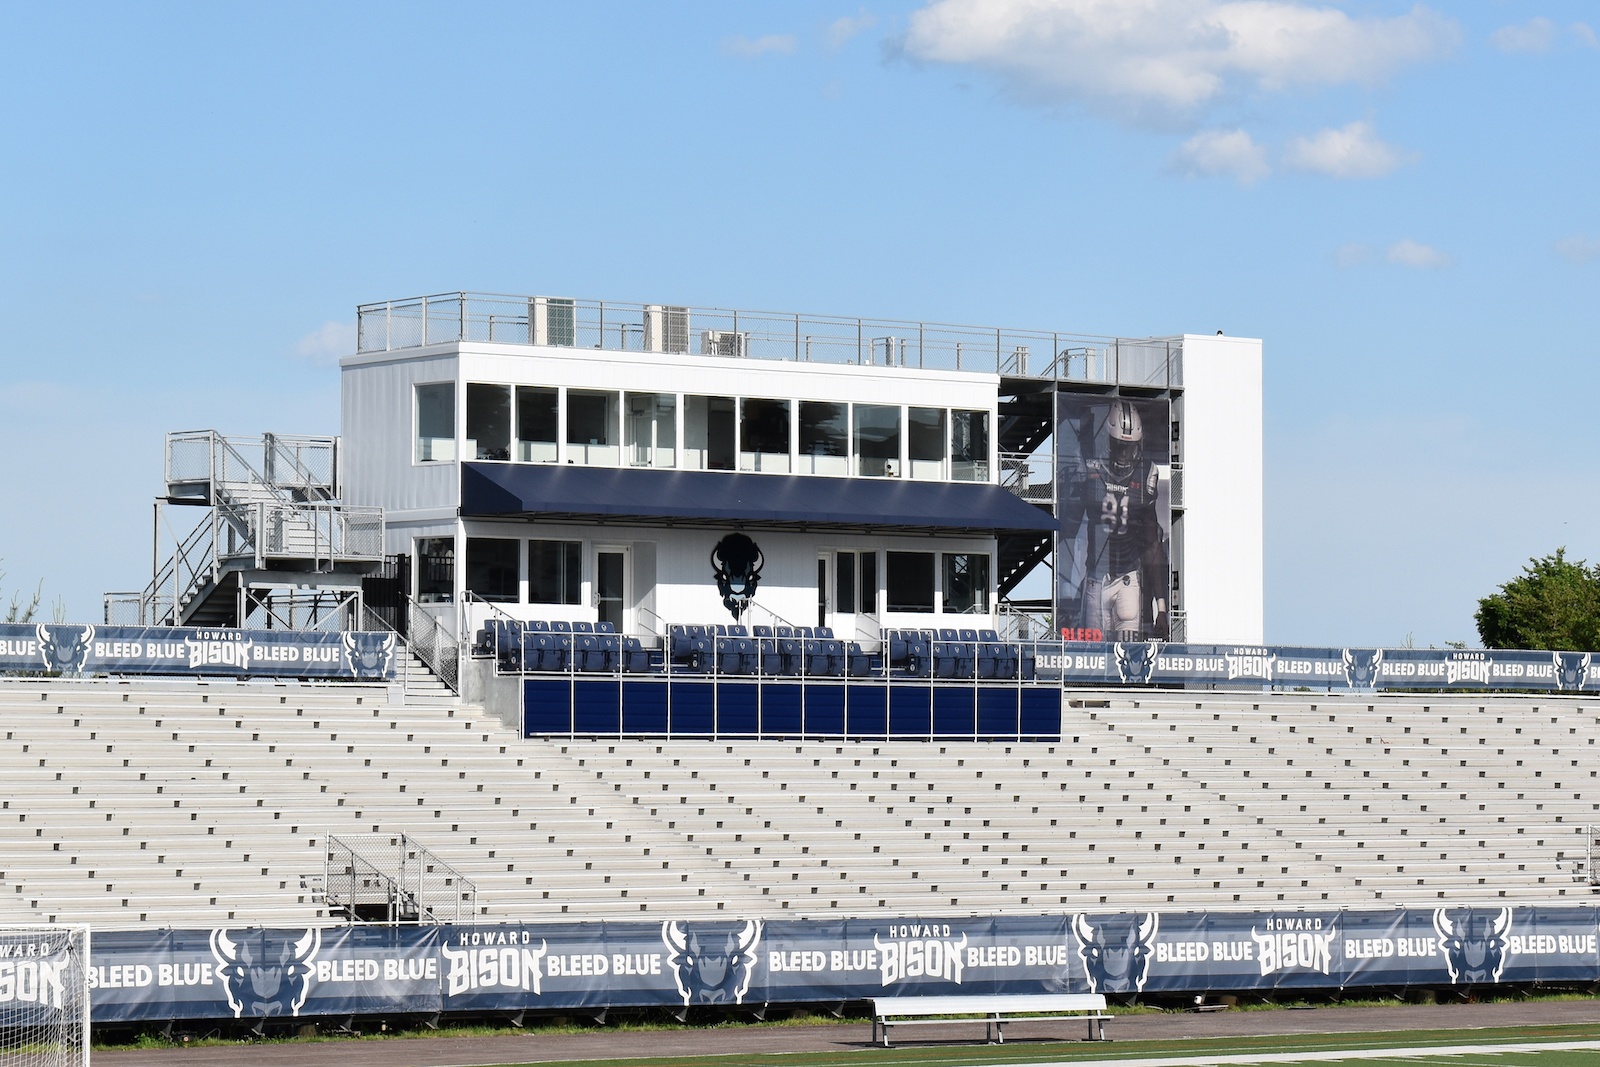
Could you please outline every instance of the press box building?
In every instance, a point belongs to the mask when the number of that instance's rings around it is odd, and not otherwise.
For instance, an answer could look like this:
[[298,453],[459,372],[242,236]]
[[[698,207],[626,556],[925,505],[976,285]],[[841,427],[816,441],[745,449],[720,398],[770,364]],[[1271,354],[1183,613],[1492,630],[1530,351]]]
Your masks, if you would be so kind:
[[837,635],[870,644],[886,628],[971,626],[1026,637],[1059,630],[1068,636],[1249,644],[1263,641],[1262,571],[1261,342],[1217,334],[1137,340],[897,321],[461,293],[362,305],[357,352],[341,360],[344,503],[384,509],[388,553],[408,560],[411,595],[466,635],[491,616],[612,623],[618,632],[659,637],[671,623],[739,622],[831,627]]

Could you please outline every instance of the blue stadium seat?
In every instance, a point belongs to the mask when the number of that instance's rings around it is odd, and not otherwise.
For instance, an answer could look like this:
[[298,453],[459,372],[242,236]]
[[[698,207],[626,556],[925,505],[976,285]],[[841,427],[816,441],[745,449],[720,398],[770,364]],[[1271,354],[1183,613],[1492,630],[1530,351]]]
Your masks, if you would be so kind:
[[757,624],[753,628],[753,633],[756,638],[772,638],[775,636],[773,629],[770,625]]
[[593,624],[587,621],[578,621],[571,624],[572,632],[577,633],[595,633]]
[[780,674],[792,676],[802,675],[804,662],[804,652],[802,639],[791,637],[777,639],[777,643],[780,659]]
[[594,624],[594,632],[602,634],[613,634],[617,633],[615,626],[611,621],[599,621]]
[[849,642],[845,649],[847,676],[854,678],[867,677],[872,673],[870,658],[857,642]]
[[640,639],[632,636],[622,636],[621,641],[621,670],[630,673],[648,673],[651,669],[648,653],[644,648]]

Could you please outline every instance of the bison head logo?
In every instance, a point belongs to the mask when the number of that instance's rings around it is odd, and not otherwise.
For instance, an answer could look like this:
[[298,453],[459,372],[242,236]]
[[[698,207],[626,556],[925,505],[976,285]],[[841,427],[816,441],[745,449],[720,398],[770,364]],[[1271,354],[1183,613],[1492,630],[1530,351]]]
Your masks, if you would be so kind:
[[710,556],[713,572],[722,601],[737,622],[749,607],[759,583],[764,559],[762,552],[753,540],[741,533],[732,533],[723,537],[712,550]]
[[36,629],[42,661],[47,670],[67,674],[81,673],[86,665],[95,632],[94,625],[57,625],[39,624]]
[[757,956],[756,947],[761,935],[761,922],[749,921],[735,927],[724,924],[697,924],[686,930],[683,922],[670,921],[663,923],[662,938],[669,951],[669,963],[684,1004],[741,1004],[750,986]]
[[377,632],[344,632],[342,638],[346,663],[352,675],[359,678],[381,678],[387,675],[395,642],[394,635]]
[[1149,682],[1155,666],[1159,642],[1139,643],[1123,643],[1119,642],[1114,645],[1116,662],[1120,678],[1123,683],[1144,684]]
[[1153,954],[1159,918],[1156,913],[1102,918],[1098,924],[1091,924],[1088,916],[1080,913],[1073,916],[1072,927],[1078,941],[1078,951],[1091,991],[1099,993],[1134,993],[1142,990]]
[[320,930],[312,928],[293,941],[283,933],[263,929],[244,931],[232,937],[227,929],[213,929],[210,939],[212,953],[218,964],[218,973],[235,1018],[298,1015],[311,989],[315,958],[320,948]]
[[1592,658],[1591,653],[1553,652],[1552,654],[1558,687],[1563,690],[1571,690],[1582,689],[1585,685]]
[[1353,688],[1372,688],[1376,686],[1384,656],[1383,649],[1344,649],[1342,656],[1344,674],[1347,684]]
[[1451,982],[1456,984],[1491,983],[1498,982],[1507,963],[1508,937],[1512,919],[1511,908],[1492,910],[1465,908],[1453,913],[1444,907],[1434,910],[1434,925],[1438,938],[1439,951],[1444,957]]

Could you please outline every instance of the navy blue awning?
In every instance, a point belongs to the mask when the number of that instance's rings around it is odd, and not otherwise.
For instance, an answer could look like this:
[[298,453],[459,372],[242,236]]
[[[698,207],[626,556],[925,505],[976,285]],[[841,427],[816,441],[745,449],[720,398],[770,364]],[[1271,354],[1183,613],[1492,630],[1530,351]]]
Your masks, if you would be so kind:
[[642,523],[721,525],[733,522],[749,526],[987,532],[1055,530],[1055,520],[1048,512],[1022,500],[1002,487],[986,484],[741,473],[468,462],[461,465],[461,516],[466,517],[513,517]]

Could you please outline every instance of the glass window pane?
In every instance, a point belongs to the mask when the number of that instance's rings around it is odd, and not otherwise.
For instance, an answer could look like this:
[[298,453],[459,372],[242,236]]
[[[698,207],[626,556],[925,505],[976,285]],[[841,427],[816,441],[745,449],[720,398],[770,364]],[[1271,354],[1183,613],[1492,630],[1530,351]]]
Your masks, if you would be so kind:
[[871,477],[899,477],[901,442],[901,410],[898,406],[868,405],[853,405],[854,431],[854,449],[857,461],[857,475]]
[[801,473],[847,477],[849,471],[849,412],[847,404],[811,401],[802,401],[799,405],[798,433],[799,437],[799,469]]
[[451,461],[455,459],[455,401],[454,382],[418,384],[415,389],[417,426],[416,433],[416,458],[417,462],[438,461]]
[[943,609],[944,613],[967,613],[986,614],[988,609],[989,560],[988,554],[946,553],[943,557],[944,570]]
[[581,604],[581,574],[582,542],[533,540],[529,542],[528,560],[529,603],[576,605]]
[[836,552],[835,557],[835,611],[841,613],[854,613],[856,609],[855,602],[855,552]]
[[627,393],[625,397],[624,443],[629,466],[668,468],[676,466],[676,397],[670,394]]
[[877,577],[876,578],[877,553],[870,551],[859,553],[860,574],[859,612],[874,616],[878,614]]
[[689,469],[736,470],[735,437],[735,404],[732,397],[714,396],[685,396],[684,437],[684,466]]
[[987,411],[953,411],[952,415],[951,432],[951,479],[958,481],[989,482],[989,432]]
[[788,400],[744,399],[741,404],[740,449],[740,470],[788,473],[790,469],[790,406]]
[[558,457],[559,394],[557,389],[546,387],[519,386],[516,391],[518,459],[525,462],[555,462]]
[[943,480],[945,476],[944,463],[948,439],[945,410],[941,408],[912,408],[907,411],[907,441],[910,478],[921,480]]
[[886,567],[888,610],[896,612],[918,612],[931,613],[934,609],[934,552],[905,552],[889,551],[887,555]]
[[510,460],[511,402],[511,387],[507,385],[468,383],[466,391],[466,454],[477,460]]
[[619,464],[621,454],[618,439],[618,393],[609,391],[569,390],[567,396],[567,429],[568,459],[578,464],[612,466]]
[[454,581],[454,538],[420,538],[416,540],[416,577],[417,597],[418,603],[444,603],[452,600]]
[[518,600],[518,570],[520,541],[512,539],[488,538],[468,538],[466,542],[466,590],[487,601],[500,602],[514,602]]

